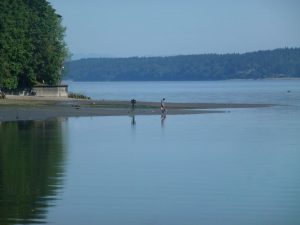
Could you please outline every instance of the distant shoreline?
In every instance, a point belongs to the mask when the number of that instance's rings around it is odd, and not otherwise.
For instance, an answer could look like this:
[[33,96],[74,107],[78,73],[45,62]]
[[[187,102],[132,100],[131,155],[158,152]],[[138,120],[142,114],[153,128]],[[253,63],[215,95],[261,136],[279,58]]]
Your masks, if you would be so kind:
[[94,83],[105,82],[213,82],[232,81],[260,81],[277,80],[281,81],[288,80],[300,80],[300,77],[285,77],[279,78],[273,77],[275,78],[268,77],[270,78],[252,79],[242,79],[238,78],[234,79],[213,80],[131,80],[133,81],[125,80],[111,80],[113,81],[107,80],[106,81],[86,80],[81,81],[75,80],[63,80],[62,82],[65,84],[69,82],[79,82],[86,83],[90,82],[91,83],[96,82]]
[[[0,122],[9,121],[43,120],[53,119],[63,117],[82,117],[105,116],[116,116],[149,115],[161,115],[160,102],[137,102],[136,107],[134,111],[131,110],[131,105],[129,101],[88,100],[78,100],[66,98],[52,98],[23,96],[7,96],[8,99],[0,100]],[[270,104],[262,104],[216,103],[168,103],[167,105],[168,115],[200,114],[207,113],[220,113],[228,111],[231,108],[253,108],[270,107],[274,105]]]
[[214,81],[232,79],[264,79],[268,78],[272,79],[291,78],[299,78],[300,72],[298,66],[300,58],[300,48],[278,48],[278,49],[249,52],[243,53],[221,54],[199,54],[170,56],[148,57],[110,58],[90,58],[65,62],[66,69],[65,79],[80,81],[174,81],[206,81],[210,80]]

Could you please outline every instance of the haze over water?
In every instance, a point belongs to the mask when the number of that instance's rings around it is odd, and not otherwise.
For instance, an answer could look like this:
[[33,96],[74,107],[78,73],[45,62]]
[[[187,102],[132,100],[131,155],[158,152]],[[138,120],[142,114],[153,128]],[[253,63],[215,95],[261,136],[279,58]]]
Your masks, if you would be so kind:
[[139,101],[158,101],[165,96],[169,102],[230,102],[273,103],[278,105],[270,108],[244,109],[225,109],[231,112],[212,114],[167,116],[166,120],[161,121],[160,116],[137,116],[72,118],[54,121],[41,122],[1,123],[0,128],[0,224],[34,223],[65,224],[126,224],[130,225],[149,224],[191,225],[198,224],[251,224],[263,225],[267,224],[292,225],[300,223],[300,138],[300,80],[295,80],[256,81],[184,82],[155,82],[69,83],[71,91],[89,90],[84,93],[98,99],[118,99],[129,100],[134,97]]

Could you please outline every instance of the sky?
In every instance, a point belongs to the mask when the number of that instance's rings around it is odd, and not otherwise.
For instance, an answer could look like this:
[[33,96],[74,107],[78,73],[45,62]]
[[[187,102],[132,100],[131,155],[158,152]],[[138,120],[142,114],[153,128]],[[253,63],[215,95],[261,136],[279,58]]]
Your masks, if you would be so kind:
[[121,57],[144,56],[164,56],[211,53],[242,53],[252,51],[272,49],[287,47],[300,47],[300,0],[83,0],[48,0],[51,4],[63,18],[63,24],[66,28],[66,42],[74,58],[85,57]]

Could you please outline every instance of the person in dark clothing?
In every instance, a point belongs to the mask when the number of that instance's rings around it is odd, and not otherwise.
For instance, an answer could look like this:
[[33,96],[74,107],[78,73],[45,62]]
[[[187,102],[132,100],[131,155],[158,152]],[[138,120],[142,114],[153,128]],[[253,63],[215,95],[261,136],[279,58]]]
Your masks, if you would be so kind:
[[135,99],[131,99],[131,108],[133,112],[135,109],[136,100]]
[[162,117],[166,117],[166,113],[167,111],[165,105],[164,101],[165,103],[165,99],[164,97],[161,101],[161,113]]

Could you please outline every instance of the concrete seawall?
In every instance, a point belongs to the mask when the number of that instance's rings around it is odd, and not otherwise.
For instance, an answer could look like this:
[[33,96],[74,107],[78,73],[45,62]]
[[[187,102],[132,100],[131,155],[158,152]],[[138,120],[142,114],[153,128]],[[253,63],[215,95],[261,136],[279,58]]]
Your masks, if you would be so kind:
[[38,97],[68,97],[68,85],[58,85],[56,86],[35,86],[32,88],[32,92]]

